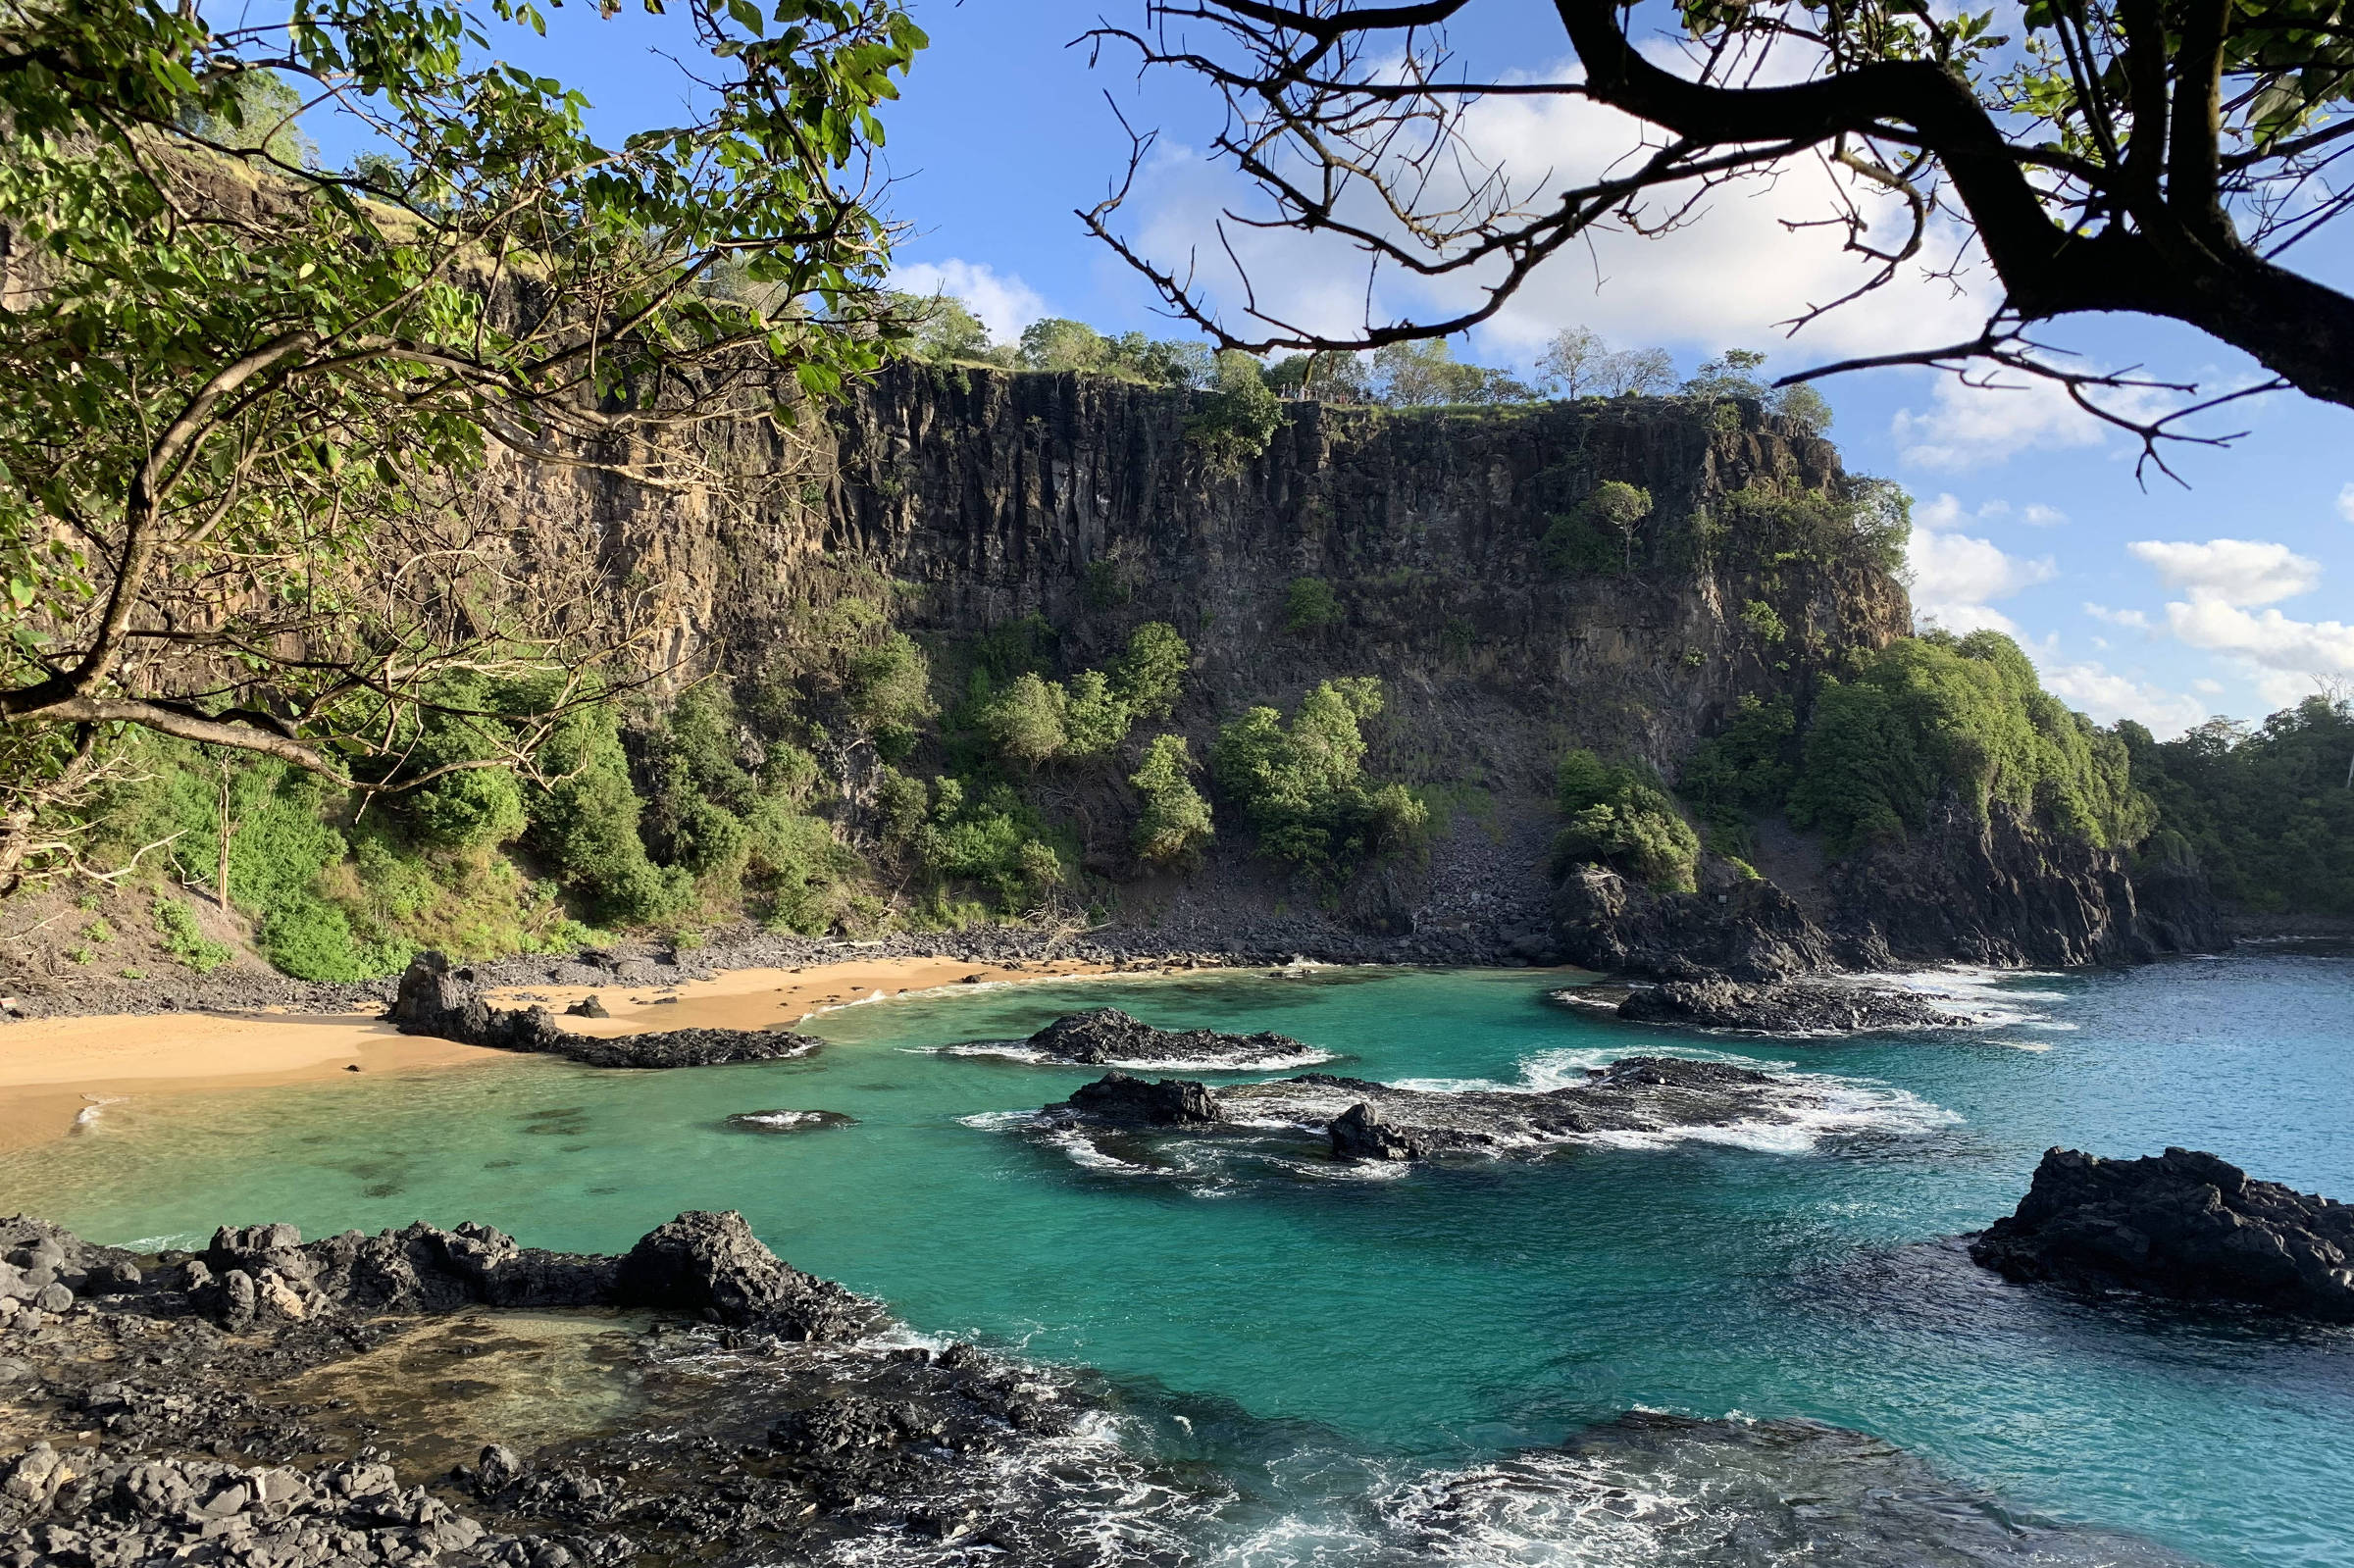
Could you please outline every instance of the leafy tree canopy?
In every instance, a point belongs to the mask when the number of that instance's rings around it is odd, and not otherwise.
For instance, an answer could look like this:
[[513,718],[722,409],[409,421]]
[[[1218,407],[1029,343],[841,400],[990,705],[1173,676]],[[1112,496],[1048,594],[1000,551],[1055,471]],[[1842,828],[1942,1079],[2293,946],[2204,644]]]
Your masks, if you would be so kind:
[[[22,873],[40,828],[102,774],[121,726],[269,755],[337,784],[418,788],[432,774],[366,770],[456,676],[568,669],[543,719],[615,690],[653,627],[629,592],[588,591],[592,541],[539,538],[493,513],[480,476],[492,464],[590,466],[674,489],[714,477],[698,433],[726,421],[794,422],[797,406],[875,367],[896,329],[874,325],[892,231],[867,202],[867,155],[923,35],[892,0],[690,0],[705,60],[695,117],[605,147],[588,135],[580,93],[495,59],[493,25],[546,26],[531,0],[492,0],[486,14],[426,0],[298,0],[284,22],[215,27],[204,12],[139,0],[8,0],[0,6],[0,209],[10,229],[0,351],[0,886]],[[350,172],[316,168],[293,112],[299,106],[364,126],[381,150]],[[546,737],[526,725],[500,755],[453,760],[452,769],[505,766]]]

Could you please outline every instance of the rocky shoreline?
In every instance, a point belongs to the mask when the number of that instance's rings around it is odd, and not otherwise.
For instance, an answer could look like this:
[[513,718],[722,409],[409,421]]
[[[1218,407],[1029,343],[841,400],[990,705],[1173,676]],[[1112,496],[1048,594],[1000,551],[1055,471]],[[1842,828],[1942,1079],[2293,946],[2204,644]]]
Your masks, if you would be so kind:
[[[899,1332],[880,1305],[783,1264],[732,1214],[691,1213],[658,1228],[620,1257],[540,1252],[475,1224],[304,1241],[286,1225],[221,1230],[205,1251],[133,1257],[25,1217],[1,1222],[0,1335],[0,1562],[88,1565],[189,1559],[289,1568],[326,1562],[554,1568],[640,1560],[799,1560],[847,1541],[913,1538],[1062,1562],[1031,1499],[998,1482],[1020,1452],[1067,1441],[1091,1415],[1075,1383],[955,1344],[936,1353]],[[601,1337],[604,1380],[640,1402],[636,1415],[554,1444],[486,1442],[456,1465],[421,1466],[447,1428],[502,1413],[463,1369],[512,1326],[557,1323]],[[396,1354],[418,1390],[387,1388],[373,1362]],[[421,1427],[395,1396],[425,1395]],[[743,1368],[742,1377],[713,1377],[715,1361]]]
[[1773,1035],[1812,1036],[1962,1028],[1973,1022],[1969,1016],[1915,992],[1859,979],[1844,983],[1819,980],[1755,984],[1724,981],[1669,982],[1655,986],[1568,987],[1548,993],[1548,999],[1561,1005],[1608,1012],[1625,1022]]
[[1335,1053],[1277,1033],[1263,1032],[1246,1036],[1203,1029],[1164,1030],[1150,1025],[1117,1008],[1102,1007],[1059,1018],[1021,1040],[976,1040],[946,1048],[954,1054],[993,1055],[1045,1064],[1202,1070],[1255,1070],[1331,1061]]

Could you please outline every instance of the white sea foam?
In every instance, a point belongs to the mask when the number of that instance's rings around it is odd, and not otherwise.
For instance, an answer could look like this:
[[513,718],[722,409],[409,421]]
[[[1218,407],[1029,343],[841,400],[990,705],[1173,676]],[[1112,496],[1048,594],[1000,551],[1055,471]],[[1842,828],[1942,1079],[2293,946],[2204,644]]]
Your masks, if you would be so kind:
[[740,1113],[730,1119],[747,1125],[785,1130],[823,1120],[823,1114],[819,1112],[782,1110],[762,1113]]

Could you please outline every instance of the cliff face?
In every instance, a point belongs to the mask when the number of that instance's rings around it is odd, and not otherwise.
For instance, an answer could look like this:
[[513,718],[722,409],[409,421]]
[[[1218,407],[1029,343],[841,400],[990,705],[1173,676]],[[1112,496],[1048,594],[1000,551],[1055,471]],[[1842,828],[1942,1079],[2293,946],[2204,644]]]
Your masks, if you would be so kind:
[[[1297,405],[1266,455],[1239,477],[1206,474],[1185,435],[1188,396],[1084,377],[905,371],[867,390],[841,415],[824,547],[870,561],[912,586],[906,621],[916,631],[956,637],[1034,612],[1057,629],[1072,663],[1103,657],[1143,620],[1167,621],[1196,645],[1194,718],[1289,698],[1332,674],[1381,675],[1401,714],[1391,737],[1442,749],[1416,777],[1543,790],[1558,748],[1577,739],[1672,765],[1741,693],[1771,691],[1843,647],[1878,647],[1909,630],[1902,587],[1860,560],[1783,563],[1771,587],[1730,548],[1703,560],[1697,525],[1729,492],[1760,483],[1817,489],[1840,477],[1831,447],[1757,416],[1722,429],[1708,408],[1668,401],[1401,414]],[[1616,573],[1549,571],[1539,549],[1549,526],[1609,479],[1647,487],[1656,508]],[[1286,592],[1303,577],[1330,583],[1342,618],[1311,632],[1285,629]],[[1771,645],[1739,619],[1749,602],[1770,600],[1788,632]]]
[[[896,624],[940,651],[1033,614],[1051,629],[1065,668],[1103,664],[1143,621],[1169,622],[1194,645],[1195,667],[1176,721],[1202,756],[1219,722],[1257,702],[1287,706],[1320,679],[1378,675],[1390,698],[1370,762],[1383,776],[1446,788],[1464,804],[1423,864],[1385,866],[1322,909],[1257,861],[1231,830],[1195,877],[1129,882],[1117,894],[1123,918],[1230,934],[1240,921],[1264,941],[1429,958],[1490,956],[1500,948],[1666,974],[1706,968],[1759,976],[1933,958],[2019,965],[2136,957],[2205,939],[2195,897],[2162,919],[2141,907],[2122,856],[1953,813],[1909,846],[1832,867],[1803,843],[1765,866],[1778,886],[1742,885],[1719,866],[1703,893],[1666,901],[1600,873],[1550,885],[1552,767],[1566,745],[1649,760],[1665,775],[1746,696],[1804,690],[1852,650],[1878,649],[1911,630],[1906,593],[1862,535],[1800,526],[1771,502],[1844,485],[1832,447],[1756,410],[1668,399],[1403,413],[1295,405],[1264,455],[1237,475],[1207,469],[1186,433],[1192,396],[1095,378],[903,367],[857,392],[796,449],[737,454],[771,478],[728,499],[662,497],[613,484],[513,498],[525,510],[570,509],[594,518],[614,580],[666,606],[681,662],[752,676],[809,606],[848,592],[873,597]],[[1609,480],[1648,490],[1653,510],[1614,561],[1549,565],[1546,533]],[[1061,791],[1098,872],[1119,875],[1119,782],[1100,779]],[[1322,627],[1288,626],[1287,600],[1303,578],[1328,583],[1339,616]]]

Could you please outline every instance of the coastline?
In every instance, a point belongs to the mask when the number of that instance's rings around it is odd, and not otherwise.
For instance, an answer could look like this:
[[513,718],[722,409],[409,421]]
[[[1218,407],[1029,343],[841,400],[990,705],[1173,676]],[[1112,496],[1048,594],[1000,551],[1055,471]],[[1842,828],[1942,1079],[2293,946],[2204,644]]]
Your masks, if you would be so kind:
[[[67,1138],[84,1113],[109,1101],[238,1091],[330,1080],[355,1069],[362,1074],[439,1070],[512,1058],[509,1052],[399,1033],[371,1012],[327,1014],[269,1011],[60,1016],[0,1022],[0,1152],[10,1152]],[[606,1037],[695,1027],[751,1029],[794,1024],[836,1007],[962,984],[1008,984],[1113,972],[1109,963],[1078,959],[973,962],[951,958],[887,957],[776,968],[729,970],[708,977],[634,986],[507,986],[492,994],[501,1005],[546,1004],[576,1033]],[[606,1020],[562,1016],[562,1008],[590,994],[601,996],[614,1015]],[[1158,973],[1159,966],[1132,965],[1121,973]]]

